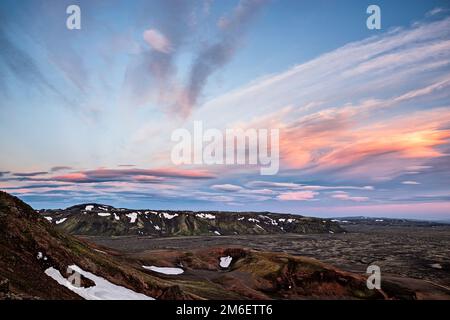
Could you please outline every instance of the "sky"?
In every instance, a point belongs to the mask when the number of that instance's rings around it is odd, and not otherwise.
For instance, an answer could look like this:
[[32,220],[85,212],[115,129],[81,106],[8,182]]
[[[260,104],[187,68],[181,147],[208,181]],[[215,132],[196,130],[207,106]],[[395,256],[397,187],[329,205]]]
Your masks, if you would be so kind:
[[[12,193],[36,208],[64,208],[78,203],[94,202],[130,208],[282,212],[327,217],[364,215],[368,216],[450,220],[450,2],[433,0],[389,1],[344,0],[340,1],[254,0],[174,0],[130,1],[2,0],[0,6],[0,190]],[[171,138],[174,130],[184,128],[191,132],[199,120],[205,129],[278,129],[280,166],[276,175],[261,175],[258,165],[175,164],[170,156],[175,144]],[[366,8],[373,3],[381,8],[381,30],[368,30]],[[66,7],[74,4],[81,8],[81,30],[68,30]]]

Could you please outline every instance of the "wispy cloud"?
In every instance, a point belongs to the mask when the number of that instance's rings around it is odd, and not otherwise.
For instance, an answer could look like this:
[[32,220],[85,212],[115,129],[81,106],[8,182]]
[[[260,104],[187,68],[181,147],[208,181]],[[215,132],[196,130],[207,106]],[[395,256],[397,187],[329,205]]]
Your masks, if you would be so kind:
[[148,10],[153,10],[153,5],[157,5],[161,10],[162,15],[157,19],[146,18],[146,26],[142,34],[143,39],[149,44],[151,48],[144,48],[137,54],[133,56],[127,67],[124,82],[124,101],[128,104],[141,106],[153,101],[166,108],[173,101],[172,97],[178,86],[176,78],[177,70],[175,59],[180,54],[180,50],[190,36],[192,28],[189,21],[192,11],[195,7],[192,1],[174,0],[160,0],[148,5]]
[[231,15],[222,17],[219,21],[220,33],[217,41],[213,43],[205,45],[200,51],[191,68],[188,83],[181,93],[179,100],[176,105],[177,111],[186,117],[190,114],[191,110],[197,103],[197,101],[210,75],[230,62],[239,47],[242,43],[246,30],[259,11],[266,2],[265,0],[241,0]]
[[[128,68],[125,78],[125,88],[127,92],[127,97],[135,104],[143,105],[149,102],[155,102],[170,113],[186,118],[197,103],[210,76],[232,60],[239,48],[243,44],[245,32],[258,12],[267,1],[263,0],[241,0],[229,15],[222,17],[221,21],[226,21],[226,24],[220,24],[216,28],[217,36],[212,40],[204,40],[200,45],[192,42],[199,37],[195,34],[204,31],[195,29],[191,17],[196,15],[199,8],[189,1],[170,0],[161,2],[166,19],[150,23],[149,27],[143,33],[143,39],[152,49],[145,49],[133,59]],[[176,58],[185,53],[184,48],[198,48],[191,53],[191,64],[186,81],[181,80],[176,65]]]
[[[6,90],[11,87],[8,81],[8,73],[24,84],[32,87],[44,92],[49,92],[59,97],[63,101],[71,104],[67,97],[49,81],[42,70],[38,66],[32,56],[12,41],[10,37],[6,32],[6,27],[5,23],[0,22],[0,63],[3,63],[7,67],[7,72],[0,72],[0,87],[4,94],[7,94]],[[0,107],[6,107],[4,103],[0,103]],[[2,16],[0,16],[0,20],[2,20]]]
[[221,185],[215,185],[211,186],[212,189],[222,191],[234,192],[243,190],[244,189],[240,186],[229,184],[225,184]]
[[361,202],[369,200],[369,198],[368,197],[358,196],[352,196],[345,192],[339,191],[341,192],[335,192],[331,197],[335,199],[347,201],[350,201]]
[[402,181],[402,184],[407,185],[419,185],[420,183],[416,181],[413,181],[410,180],[406,181]]
[[110,181],[130,181],[128,180],[146,182],[159,182],[161,178],[195,179],[210,179],[215,176],[203,170],[185,170],[168,168],[166,169],[102,169],[83,171],[52,177],[49,179],[56,181],[68,182],[87,183]]
[[374,190],[374,186],[359,186],[337,185],[326,186],[320,185],[313,185],[303,184],[288,182],[283,182],[261,181],[254,181],[247,183],[247,186],[254,187],[262,187],[278,189],[291,190],[361,190],[370,191]]
[[426,15],[428,17],[430,17],[441,14],[442,13],[446,12],[449,10],[446,8],[441,7],[437,7],[427,12]]
[[449,105],[450,80],[444,66],[450,66],[450,18],[424,24],[408,29],[397,29],[379,36],[349,44],[282,73],[269,76],[205,103],[200,112],[194,114],[192,118],[214,119],[213,114],[224,115],[218,119],[212,120],[215,127],[237,123],[233,115],[225,111],[231,106],[240,110],[240,124],[247,128],[281,128],[281,139],[282,171],[301,169],[303,175],[325,173],[340,179],[350,178],[362,181],[377,181],[381,179],[392,179],[403,173],[406,166],[420,166],[435,158],[446,156],[442,149],[448,143],[450,120]]
[[276,199],[283,201],[303,201],[315,199],[313,198],[318,195],[320,194],[318,192],[308,191],[298,191],[296,192],[288,192],[282,193],[276,197],[278,198]]
[[45,175],[49,172],[44,171],[40,171],[38,172],[34,172],[18,173],[13,173],[14,176],[21,177],[32,177]]
[[[232,105],[236,108],[241,108],[241,121],[249,121],[259,116],[280,110],[290,105],[295,111],[288,115],[292,118],[292,113],[304,114],[308,111],[313,112],[317,109],[354,103],[358,101],[369,101],[380,95],[381,91],[385,95],[403,91],[407,88],[424,88],[448,75],[441,68],[449,65],[450,57],[448,46],[450,19],[446,19],[426,24],[410,29],[398,29],[385,34],[349,44],[278,74],[268,76],[205,103],[202,109],[202,113],[210,112],[215,113]],[[223,116],[222,121],[235,121],[232,114]],[[424,56],[423,51],[427,46],[433,47]],[[250,105],[259,106],[254,108],[243,108]],[[303,107],[311,105],[315,106],[307,110]],[[401,56],[407,58],[405,63]],[[394,53],[396,58],[391,58]]]
[[63,171],[67,170],[71,170],[72,168],[73,167],[65,166],[57,166],[53,167],[49,170],[52,172]]

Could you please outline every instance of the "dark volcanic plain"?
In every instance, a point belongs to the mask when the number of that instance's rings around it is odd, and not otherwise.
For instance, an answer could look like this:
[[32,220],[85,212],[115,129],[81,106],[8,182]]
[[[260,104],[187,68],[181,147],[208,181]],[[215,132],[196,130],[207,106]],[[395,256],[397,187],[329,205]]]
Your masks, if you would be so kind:
[[404,220],[391,223],[360,220],[356,220],[341,224],[348,232],[336,234],[291,234],[257,235],[166,237],[161,238],[129,236],[119,237],[82,237],[88,240],[119,251],[123,254],[132,257],[140,257],[160,251],[171,250],[179,251],[220,247],[230,247],[249,248],[260,251],[282,252],[298,256],[312,257],[347,271],[364,274],[368,265],[375,264],[381,267],[382,278],[414,290],[419,290],[426,296],[431,295],[444,298],[450,296],[450,225],[417,222]]

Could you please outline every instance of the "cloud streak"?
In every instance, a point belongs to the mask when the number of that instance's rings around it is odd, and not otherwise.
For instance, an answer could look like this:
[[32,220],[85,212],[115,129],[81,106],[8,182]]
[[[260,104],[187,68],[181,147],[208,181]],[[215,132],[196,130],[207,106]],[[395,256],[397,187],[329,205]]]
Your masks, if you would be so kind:
[[66,182],[85,183],[90,183],[112,181],[123,181],[152,182],[160,182],[162,178],[187,179],[212,179],[214,176],[205,171],[199,170],[184,170],[168,168],[169,169],[102,169],[83,171],[73,173],[69,173],[64,175],[55,176],[49,179],[56,181]]
[[320,194],[318,192],[308,191],[298,191],[296,192],[286,192],[281,194],[277,196],[277,199],[283,201],[305,201],[314,199],[315,195],[316,196]]
[[162,16],[158,19],[153,20],[148,18],[144,19],[146,26],[142,36],[146,43],[150,45],[151,49],[143,48],[137,55],[133,56],[127,68],[124,81],[124,96],[125,100],[128,104],[142,106],[150,102],[157,103],[163,106],[169,105],[169,101],[173,101],[172,95],[177,89],[176,79],[177,69],[175,62],[176,57],[180,54],[180,50],[190,36],[191,27],[189,21],[190,16],[194,6],[192,1],[174,0],[160,0],[148,5],[147,10],[154,10],[153,4],[161,9]]
[[[71,104],[65,96],[51,83],[40,69],[33,58],[29,54],[14,43],[6,32],[6,24],[0,22],[0,61],[5,65],[8,72],[25,85],[34,87],[44,92],[47,91],[57,96],[67,103]],[[0,87],[4,94],[7,94],[6,89],[11,89],[8,81],[6,72],[0,72]],[[0,106],[5,107],[4,103],[0,103]],[[3,18],[0,15],[0,20]]]
[[[150,46],[150,50],[144,48],[132,61],[129,65],[125,77],[125,89],[127,98],[134,104],[144,105],[150,102],[157,104],[170,114],[179,116],[183,119],[187,118],[198,101],[211,75],[227,65],[236,54],[240,46],[244,44],[244,38],[246,31],[267,1],[263,0],[241,0],[229,15],[223,16],[215,28],[216,35],[213,40],[204,40],[197,44],[199,30],[195,29],[196,24],[192,22],[192,17],[198,15],[198,10],[204,11],[204,7],[199,8],[189,1],[172,0],[159,2],[164,9],[164,19],[153,21],[149,27],[143,32],[143,39]],[[190,60],[191,65],[187,73],[187,80],[183,82],[177,69],[176,59],[185,52],[184,48],[193,49]]]
[[216,42],[207,45],[202,48],[195,60],[190,71],[188,83],[186,87],[182,92],[176,107],[181,114],[185,117],[191,114],[191,109],[196,105],[199,97],[210,76],[231,61],[237,50],[242,43],[244,34],[252,21],[256,16],[266,2],[265,0],[241,0],[230,16],[220,18],[219,23],[220,31],[219,38]]
[[49,172],[43,171],[38,171],[40,172],[35,172],[19,173],[13,173],[14,176],[21,177],[30,177],[41,176],[46,174]]

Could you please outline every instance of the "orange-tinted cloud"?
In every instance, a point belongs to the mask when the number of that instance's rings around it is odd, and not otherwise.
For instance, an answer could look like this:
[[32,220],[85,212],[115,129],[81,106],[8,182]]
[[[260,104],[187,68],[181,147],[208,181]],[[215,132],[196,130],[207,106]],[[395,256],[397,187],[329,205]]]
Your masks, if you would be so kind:
[[369,123],[365,122],[361,114],[355,114],[346,109],[333,112],[322,112],[308,117],[302,121],[282,132],[280,149],[284,163],[290,168],[312,168],[316,170],[354,166],[376,157],[383,158],[393,164],[392,160],[396,161],[399,168],[404,168],[403,159],[413,159],[426,160],[445,155],[438,147],[448,144],[450,136],[450,111],[447,107],[433,110],[422,111],[384,121]]

